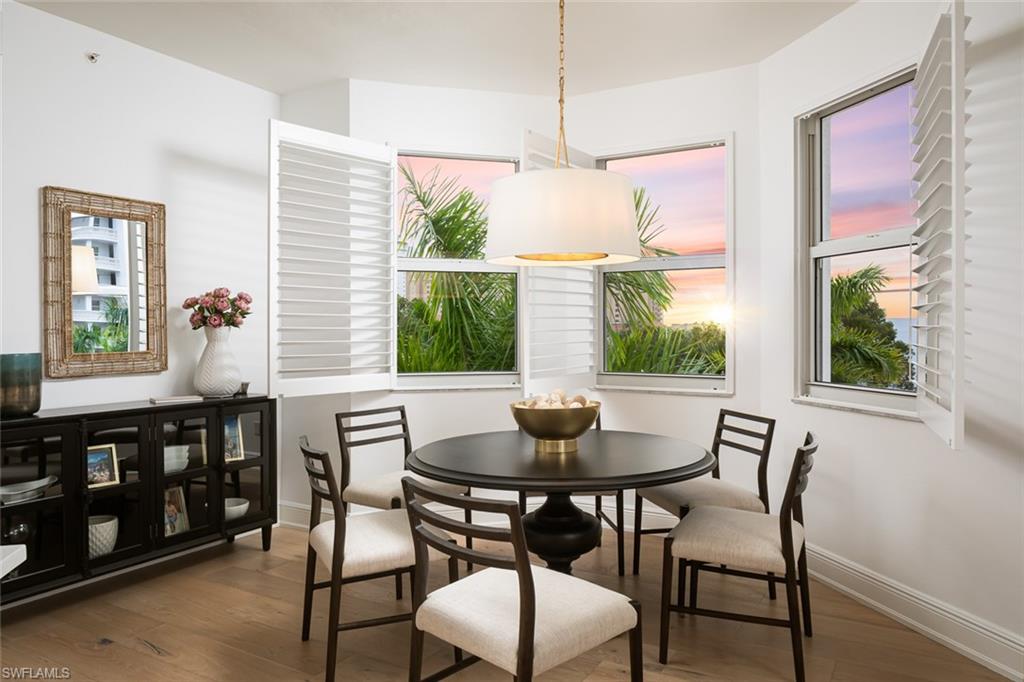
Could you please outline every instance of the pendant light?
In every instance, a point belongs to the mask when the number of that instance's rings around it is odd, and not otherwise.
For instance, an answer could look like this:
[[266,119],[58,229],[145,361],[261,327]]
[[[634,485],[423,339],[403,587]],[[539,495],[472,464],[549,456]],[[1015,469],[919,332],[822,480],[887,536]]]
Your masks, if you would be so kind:
[[559,0],[559,130],[556,144],[554,168],[522,172],[497,180],[491,188],[486,255],[488,262],[504,265],[537,266],[594,265],[630,262],[640,258],[632,183],[628,176],[604,170],[570,168],[564,125],[565,82],[564,35],[565,0]]

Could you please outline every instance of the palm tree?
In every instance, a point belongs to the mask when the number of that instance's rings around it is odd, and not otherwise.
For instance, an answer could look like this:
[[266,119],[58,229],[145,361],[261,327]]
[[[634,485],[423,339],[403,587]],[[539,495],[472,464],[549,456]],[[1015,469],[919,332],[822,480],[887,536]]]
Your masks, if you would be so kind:
[[[511,371],[515,369],[516,289],[514,276],[498,273],[426,272],[412,274],[412,281],[426,293],[424,301],[400,302],[400,318],[398,348],[399,372],[462,371]],[[440,167],[431,170],[422,180],[416,178],[408,167],[399,166],[406,183],[402,191],[400,245],[411,257],[482,259],[486,240],[486,204],[470,190],[458,185],[458,178],[440,178]]]
[[[637,271],[635,272],[609,273],[605,279],[605,284],[607,319],[620,318],[622,324],[628,327],[656,325],[655,310],[666,310],[672,301],[674,289],[665,271]],[[653,206],[643,187],[633,189],[637,220],[638,237],[642,257],[664,257],[677,255],[674,251],[653,245],[654,240],[664,232],[665,228],[658,216],[659,206]]]
[[905,384],[908,377],[909,347],[896,339],[895,329],[892,324],[884,320],[884,315],[874,297],[890,282],[882,266],[872,264],[852,273],[833,277],[830,284],[831,309],[830,314],[831,336],[831,381],[835,383],[882,387],[891,387]]

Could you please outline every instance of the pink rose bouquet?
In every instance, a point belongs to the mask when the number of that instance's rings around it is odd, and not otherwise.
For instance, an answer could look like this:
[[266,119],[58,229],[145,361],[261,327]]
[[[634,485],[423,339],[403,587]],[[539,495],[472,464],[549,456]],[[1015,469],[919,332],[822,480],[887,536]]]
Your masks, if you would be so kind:
[[200,295],[187,297],[182,304],[183,309],[192,311],[189,317],[189,322],[193,330],[208,326],[215,328],[224,327],[241,327],[244,320],[251,312],[252,296],[245,292],[238,292],[233,298],[229,289],[225,287],[219,287]]

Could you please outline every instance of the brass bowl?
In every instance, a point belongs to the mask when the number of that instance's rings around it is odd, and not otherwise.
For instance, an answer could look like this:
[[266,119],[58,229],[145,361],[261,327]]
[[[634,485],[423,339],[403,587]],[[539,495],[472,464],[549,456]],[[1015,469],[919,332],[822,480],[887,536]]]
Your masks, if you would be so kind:
[[513,402],[510,407],[515,420],[524,432],[536,439],[535,448],[536,453],[567,453],[576,452],[578,448],[578,437],[585,433],[596,422],[601,406],[600,402],[591,401],[587,406],[576,408],[553,408],[547,409],[529,408]]

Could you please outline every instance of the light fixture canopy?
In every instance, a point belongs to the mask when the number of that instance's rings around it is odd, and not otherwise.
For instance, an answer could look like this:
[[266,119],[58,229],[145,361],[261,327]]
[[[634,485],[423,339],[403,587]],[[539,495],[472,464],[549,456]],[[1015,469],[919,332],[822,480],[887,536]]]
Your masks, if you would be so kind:
[[499,179],[492,185],[488,222],[488,236],[485,256],[489,262],[502,265],[533,266],[595,265],[629,262],[640,258],[632,184],[628,176],[603,170],[559,168],[519,173]]
[[630,262],[641,258],[632,185],[627,176],[605,170],[560,167],[562,159],[569,165],[564,123],[565,81],[564,52],[564,30],[565,0],[559,0],[559,130],[556,144],[554,169],[530,170],[500,179],[492,185],[485,256],[489,262],[502,265],[533,266],[599,265]]

